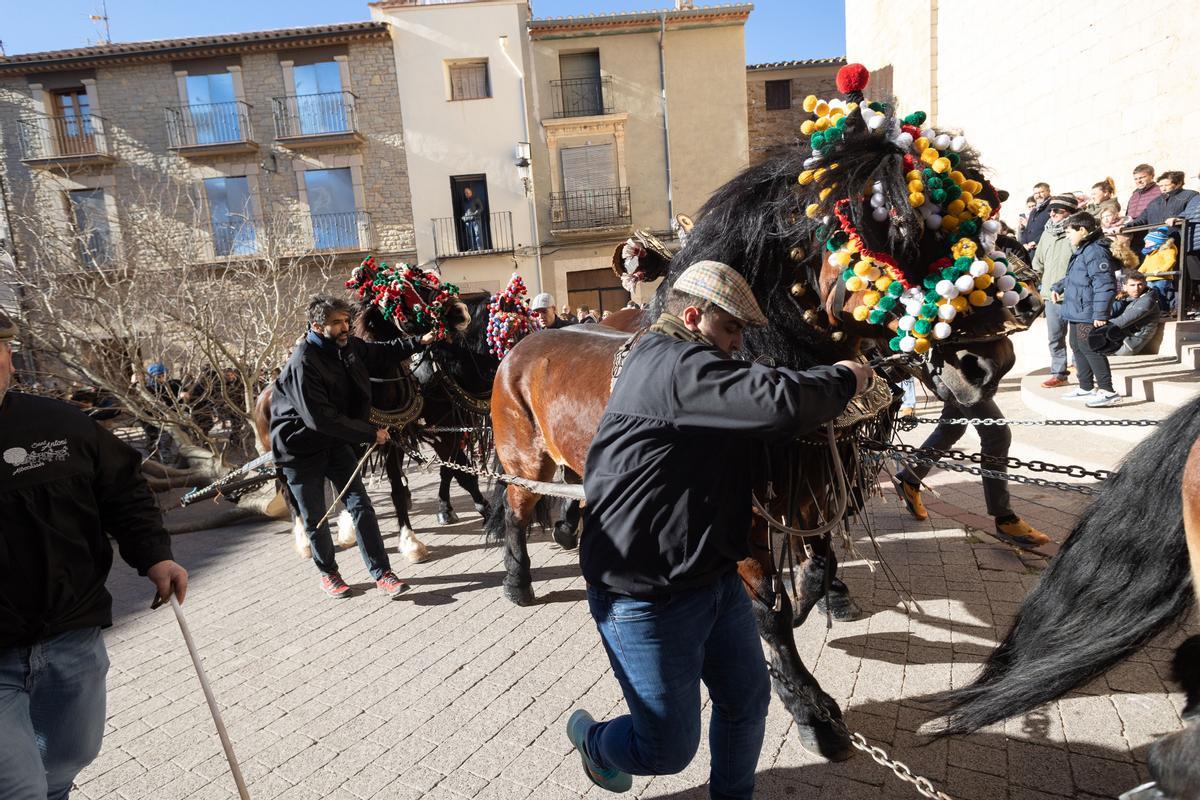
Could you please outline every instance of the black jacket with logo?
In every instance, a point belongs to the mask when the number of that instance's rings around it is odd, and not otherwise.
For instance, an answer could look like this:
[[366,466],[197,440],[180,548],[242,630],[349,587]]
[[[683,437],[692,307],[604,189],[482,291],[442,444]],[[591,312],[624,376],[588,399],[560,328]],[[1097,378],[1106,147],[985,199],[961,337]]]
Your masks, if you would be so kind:
[[370,375],[382,373],[387,366],[402,363],[423,347],[416,339],[400,339],[384,342],[368,342],[352,336],[345,348],[338,348],[333,343],[319,344],[307,336],[295,349],[275,382],[271,406],[270,438],[276,465],[301,467],[320,461],[332,447],[347,444],[366,444],[374,441],[377,427],[368,422],[371,402]]
[[[155,563],[172,558],[170,543],[154,498],[141,474],[141,455],[71,405],[39,397],[9,391],[0,405],[0,648],[29,644],[73,629],[111,625],[111,597],[104,586],[114,557],[108,536],[115,538],[122,558],[142,574]],[[147,603],[153,591],[147,584]]]
[[840,414],[854,394],[856,378],[846,367],[823,366],[801,372],[724,358],[711,346],[686,342],[661,334],[648,332],[628,355],[588,454],[584,478],[587,511],[580,551],[582,572],[590,585],[625,595],[654,598],[712,583],[749,554],[748,534],[751,522],[751,498],[763,441],[781,441],[809,431]]

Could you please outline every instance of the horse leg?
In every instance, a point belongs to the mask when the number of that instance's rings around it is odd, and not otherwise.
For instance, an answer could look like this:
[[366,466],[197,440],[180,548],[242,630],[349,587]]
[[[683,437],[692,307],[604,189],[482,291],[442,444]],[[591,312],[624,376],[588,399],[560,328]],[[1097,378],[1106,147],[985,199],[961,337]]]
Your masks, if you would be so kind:
[[773,584],[774,568],[771,563],[766,531],[756,523],[752,537],[763,560],[750,558],[738,563],[738,571],[751,598],[760,634],[769,647],[772,680],[776,693],[793,716],[801,742],[806,750],[831,761],[845,761],[853,752],[840,710],[835,701],[824,692],[815,678],[805,667],[796,647],[792,625],[793,613],[786,591],[776,591]]
[[800,627],[806,620],[814,607],[834,620],[841,622],[853,621],[862,618],[862,610],[849,595],[849,589],[837,576],[837,559],[830,536],[826,534],[819,542],[812,544],[813,556],[804,563],[799,582],[799,604],[795,611],[793,626]]
[[437,516],[438,525],[448,525],[457,523],[459,520],[451,505],[450,498],[450,485],[454,471],[446,466],[440,466],[439,471],[438,509]]
[[503,580],[503,590],[506,597],[518,606],[529,606],[534,600],[527,543],[528,531],[540,496],[510,484],[503,495],[503,508],[495,513],[503,514],[505,576]]
[[[552,535],[555,542],[565,550],[574,550],[578,545],[578,528],[581,516],[581,507],[578,500],[565,500],[563,504],[563,517],[554,524]],[[567,483],[581,483],[581,478],[572,470],[564,466],[564,477]]]
[[[490,515],[491,505],[484,497],[480,490],[478,476],[470,472],[457,470],[452,470],[456,482],[471,497],[475,511],[485,519]],[[455,454],[452,461],[465,467],[470,466],[467,456],[464,450],[460,448]]]
[[396,511],[399,528],[399,553],[411,564],[421,563],[429,559],[429,549],[417,537],[412,527],[409,512],[411,501],[411,494],[403,471],[404,457],[403,450],[394,444],[389,444],[385,460],[385,468],[387,473],[392,501]]

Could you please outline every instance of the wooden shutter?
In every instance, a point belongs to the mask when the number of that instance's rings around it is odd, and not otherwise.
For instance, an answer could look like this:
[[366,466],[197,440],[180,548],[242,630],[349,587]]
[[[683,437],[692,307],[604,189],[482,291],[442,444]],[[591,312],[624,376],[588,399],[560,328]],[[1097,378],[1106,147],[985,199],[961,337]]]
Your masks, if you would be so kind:
[[611,144],[564,148],[561,152],[561,159],[563,174],[563,192],[589,191],[615,188],[617,184],[616,171],[615,147]]

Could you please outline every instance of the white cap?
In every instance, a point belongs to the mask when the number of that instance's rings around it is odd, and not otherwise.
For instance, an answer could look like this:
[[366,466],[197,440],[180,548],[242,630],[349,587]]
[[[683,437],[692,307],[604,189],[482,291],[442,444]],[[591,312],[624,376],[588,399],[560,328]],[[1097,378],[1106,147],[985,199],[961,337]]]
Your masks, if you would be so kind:
[[535,296],[530,306],[531,310],[538,310],[547,309],[552,306],[556,306],[553,296],[548,293],[544,292]]

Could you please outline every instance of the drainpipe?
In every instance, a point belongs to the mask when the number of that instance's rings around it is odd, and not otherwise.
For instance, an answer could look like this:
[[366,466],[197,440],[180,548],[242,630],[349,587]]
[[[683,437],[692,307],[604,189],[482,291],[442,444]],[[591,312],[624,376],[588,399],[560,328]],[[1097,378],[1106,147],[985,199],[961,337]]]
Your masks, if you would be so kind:
[[660,11],[660,25],[659,48],[660,73],[661,104],[664,121],[664,140],[668,213],[668,227],[674,233],[675,218],[673,207],[672,178],[671,151],[669,137],[669,119],[665,70],[665,50],[664,46],[665,34],[665,11]]
[[[526,192],[531,234],[535,260],[535,293],[542,293],[542,275],[541,246],[534,192],[533,167],[532,162],[529,167],[529,176]],[[519,78],[521,89],[521,118],[523,130],[523,141],[529,143],[531,151],[530,155],[532,160],[532,143],[529,133],[527,106],[527,90],[524,72],[517,66],[508,51],[508,35],[500,35],[500,45],[504,56]]]

